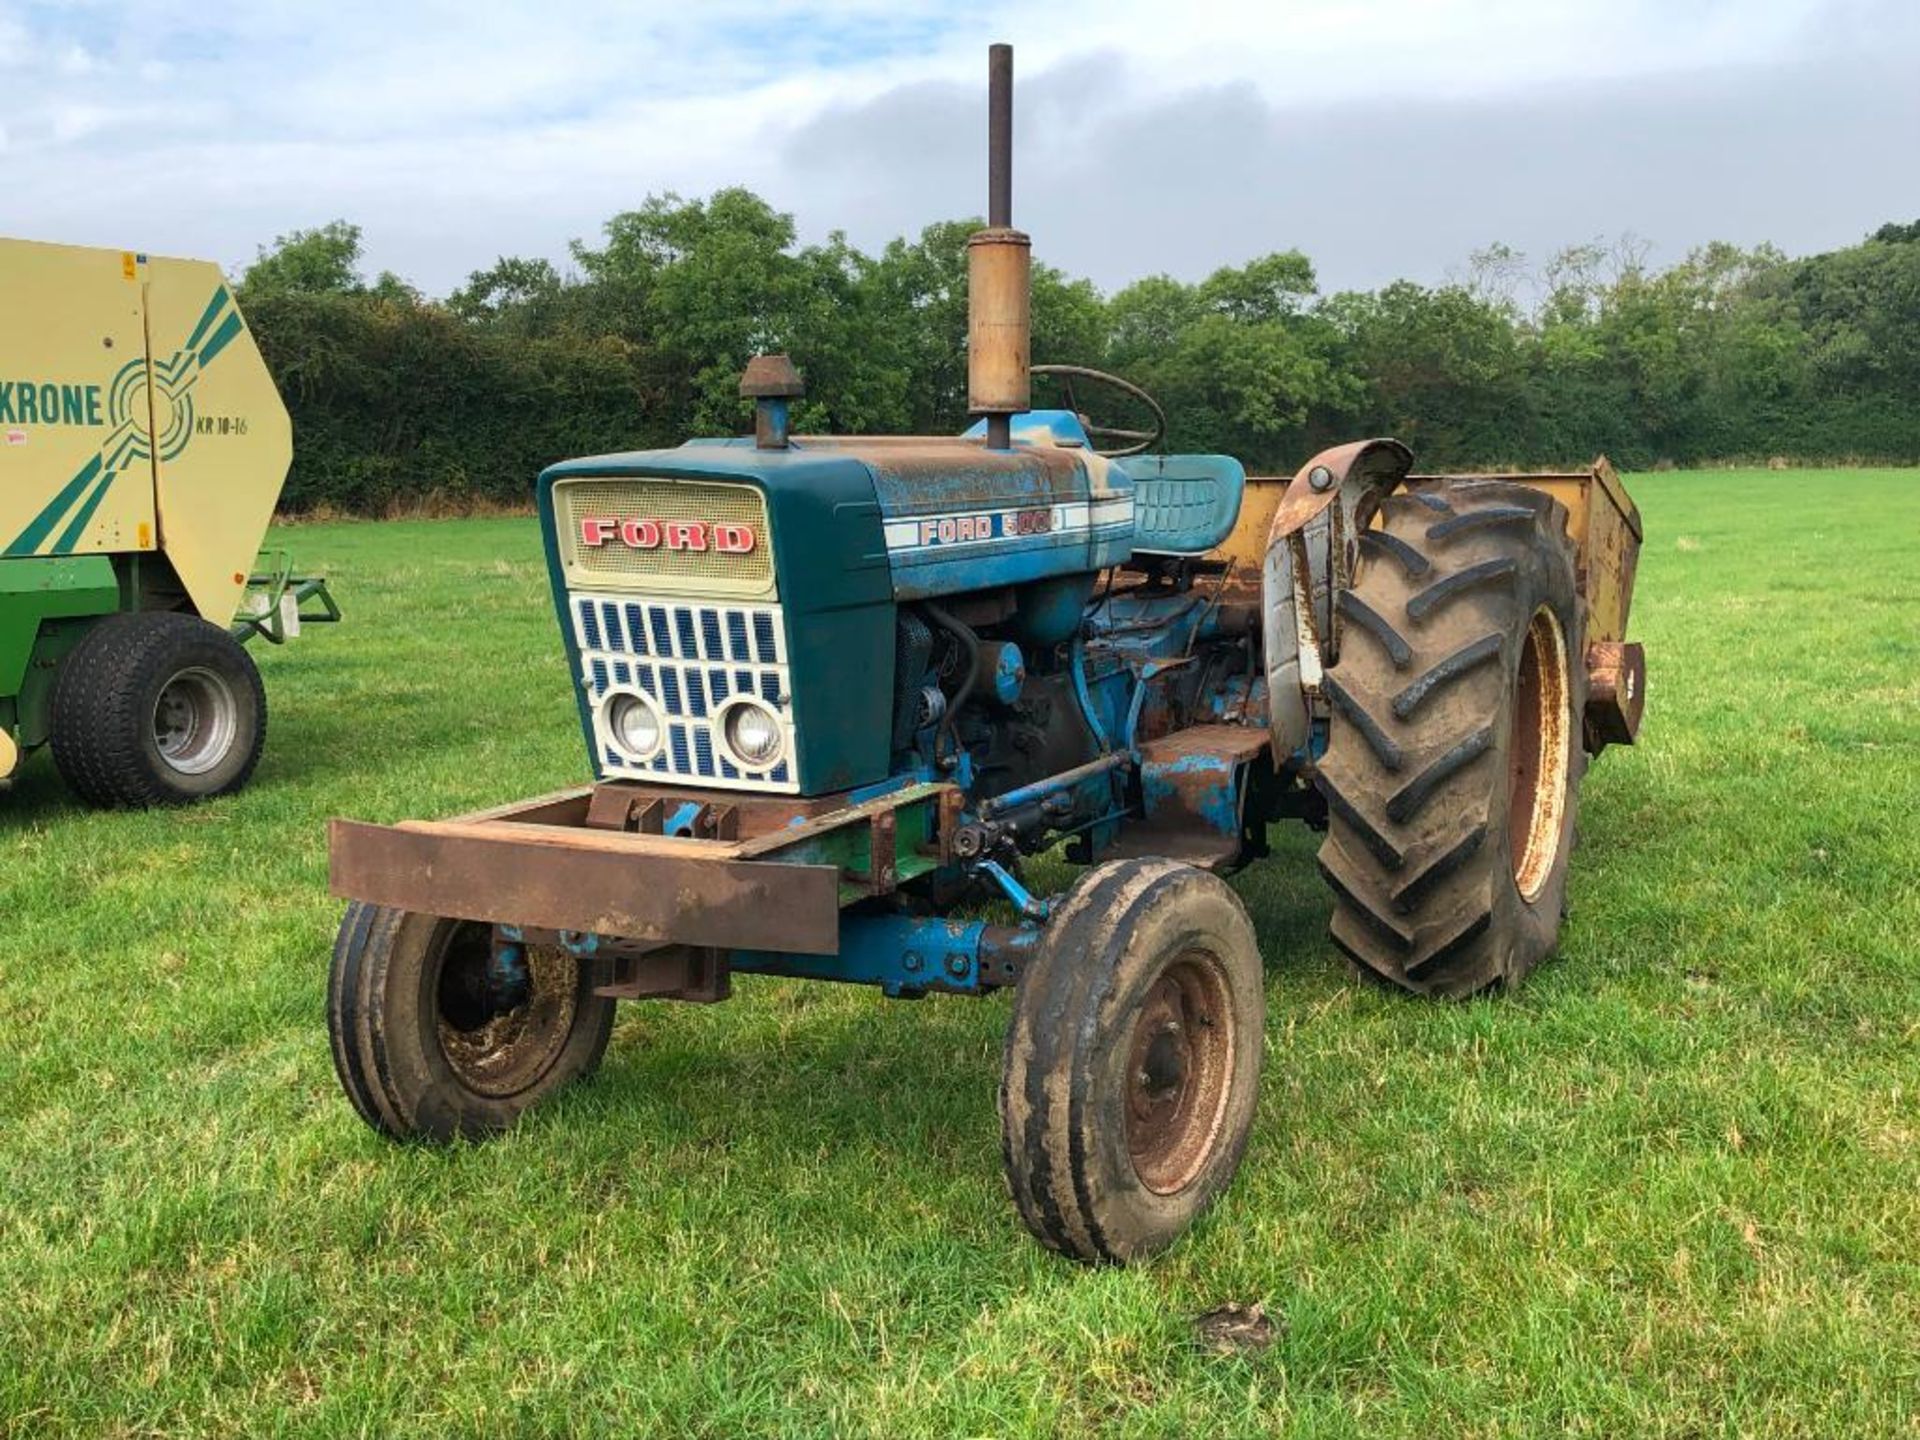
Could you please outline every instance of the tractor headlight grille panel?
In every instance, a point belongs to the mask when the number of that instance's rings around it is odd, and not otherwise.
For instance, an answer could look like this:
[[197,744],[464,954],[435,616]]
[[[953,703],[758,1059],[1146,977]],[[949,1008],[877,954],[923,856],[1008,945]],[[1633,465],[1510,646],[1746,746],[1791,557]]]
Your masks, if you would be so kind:
[[600,767],[605,777],[644,779],[735,789],[793,793],[799,790],[784,619],[779,606],[590,592],[570,595],[568,604],[594,724]]

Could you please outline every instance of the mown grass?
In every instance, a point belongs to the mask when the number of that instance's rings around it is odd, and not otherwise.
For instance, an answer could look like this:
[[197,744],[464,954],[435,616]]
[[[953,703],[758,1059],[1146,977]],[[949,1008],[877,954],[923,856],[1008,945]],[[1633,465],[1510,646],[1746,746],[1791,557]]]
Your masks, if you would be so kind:
[[[575,783],[584,763],[529,520],[301,526],[290,543],[334,577],[349,623],[263,657],[275,716],[266,761],[248,794],[183,814],[89,815],[70,803],[41,756],[0,806],[0,1427],[8,1435],[1253,1435],[1883,1435],[1920,1427],[1920,481],[1911,471],[1666,474],[1634,480],[1648,523],[1635,624],[1652,657],[1652,704],[1642,747],[1609,753],[1590,776],[1562,952],[1512,997],[1452,1006],[1406,1002],[1348,984],[1328,945],[1311,835],[1277,830],[1274,861],[1238,881],[1264,938],[1271,1017],[1261,1118],[1239,1179],[1214,1213],[1167,1258],[1129,1270],[1086,1271],[1042,1254],[1012,1216],[999,1178],[994,1093],[1006,1000],[889,1003],[869,991],[746,979],[723,1007],[626,1007],[603,1073],[495,1144],[431,1150],[381,1142],[335,1088],[321,1012],[336,905],[325,893],[324,820],[439,815]],[[1221,1357],[1194,1343],[1191,1317],[1224,1301],[1263,1302],[1281,1333],[1262,1353]]]

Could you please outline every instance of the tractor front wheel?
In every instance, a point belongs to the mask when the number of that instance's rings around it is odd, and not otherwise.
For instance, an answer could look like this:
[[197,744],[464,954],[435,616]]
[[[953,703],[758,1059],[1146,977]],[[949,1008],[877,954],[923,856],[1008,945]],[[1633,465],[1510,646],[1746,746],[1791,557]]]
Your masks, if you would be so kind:
[[593,967],[560,948],[496,944],[491,926],[354,902],[342,921],[331,965],[327,1015],[336,1073],[358,1112],[369,1125],[393,1138],[443,1141],[459,1136],[475,1139],[509,1128],[526,1110],[597,1066],[609,1042],[615,1001],[595,995]]
[[1173,1242],[1230,1182],[1239,1164],[1256,1107],[1264,1025],[1264,979],[1254,931],[1239,898],[1217,876],[1163,859],[1107,863],[1081,879],[1051,921],[1036,955],[1020,982],[1006,1044],[1000,1100],[1004,1164],[1016,1207],[1034,1235],[1052,1249],[1086,1262],[1122,1262],[1157,1252]]

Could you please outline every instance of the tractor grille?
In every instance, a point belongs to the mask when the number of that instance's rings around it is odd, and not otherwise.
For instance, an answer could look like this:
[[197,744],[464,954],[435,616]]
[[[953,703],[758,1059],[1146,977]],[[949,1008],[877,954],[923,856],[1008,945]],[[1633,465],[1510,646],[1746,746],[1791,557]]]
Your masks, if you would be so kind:
[[[701,786],[793,792],[798,790],[784,625],[780,607],[588,593],[571,595],[569,604],[585,682],[593,709],[596,743],[605,775],[689,782]],[[785,742],[778,762],[766,771],[747,771],[728,758],[717,734],[716,713],[728,699],[745,694],[758,698],[778,715]],[[650,760],[634,763],[612,742],[601,717],[601,702],[615,690],[637,690],[652,701],[666,721],[666,744]]]
[[[638,478],[560,481],[553,489],[561,557],[571,585],[658,593],[769,597],[773,594],[773,562],[763,495],[750,486],[715,482]],[[703,550],[656,548],[641,551],[616,542],[593,546],[581,543],[581,522],[586,519],[727,524],[748,527],[757,539],[753,549],[743,554]]]

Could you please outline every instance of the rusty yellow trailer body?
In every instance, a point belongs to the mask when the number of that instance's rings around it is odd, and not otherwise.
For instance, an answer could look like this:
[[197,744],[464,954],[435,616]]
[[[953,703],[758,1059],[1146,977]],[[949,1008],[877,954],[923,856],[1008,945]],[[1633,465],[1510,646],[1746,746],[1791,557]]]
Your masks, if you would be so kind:
[[1643,646],[1626,638],[1643,529],[1639,511],[1611,463],[1601,455],[1584,471],[1445,477],[1513,481],[1551,495],[1566,510],[1568,534],[1576,546],[1577,581],[1586,605],[1586,666],[1589,682],[1583,735],[1588,750],[1596,753],[1610,743],[1632,743],[1639,729],[1646,699],[1646,670]]
[[[1548,494],[1565,509],[1567,535],[1575,547],[1577,584],[1586,609],[1585,663],[1588,679],[1584,726],[1585,748],[1596,753],[1610,743],[1633,743],[1645,706],[1646,672],[1643,646],[1625,639],[1643,532],[1639,511],[1611,463],[1602,455],[1584,470],[1464,474],[1410,474],[1392,476],[1391,486],[1486,481],[1513,483]],[[1307,522],[1290,523],[1280,510],[1295,481],[1306,481],[1312,463],[1294,477],[1249,477],[1235,528],[1213,555],[1228,566],[1223,598],[1248,605],[1260,604],[1263,570],[1275,556],[1275,539]],[[1328,604],[1325,576],[1312,577],[1318,604],[1300,603],[1287,612],[1290,624]],[[1283,755],[1301,737],[1297,728],[1281,736],[1275,752]],[[1294,505],[1313,504],[1313,489],[1293,487]],[[1317,637],[1308,632],[1300,640],[1311,649]]]
[[1603,455],[1583,471],[1409,477],[1410,482],[1425,479],[1483,479],[1516,482],[1549,494],[1566,508],[1568,533],[1576,544],[1579,585],[1588,603],[1587,637],[1591,643],[1624,641],[1643,530],[1639,512],[1611,463]]

